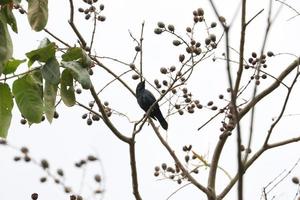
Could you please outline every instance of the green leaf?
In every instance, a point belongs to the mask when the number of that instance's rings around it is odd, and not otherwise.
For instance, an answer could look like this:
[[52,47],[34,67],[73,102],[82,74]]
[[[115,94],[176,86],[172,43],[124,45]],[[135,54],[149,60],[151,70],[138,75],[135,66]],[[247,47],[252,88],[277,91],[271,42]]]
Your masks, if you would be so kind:
[[11,26],[12,30],[16,33],[18,33],[17,23],[14,15],[11,8],[9,6],[5,6],[1,9],[2,15],[5,19],[6,23]]
[[78,61],[84,68],[89,67],[91,67],[92,63],[92,61],[91,59],[82,48],[76,47],[71,47],[73,48],[69,48],[66,53],[62,55],[63,62],[64,61]]
[[51,42],[48,38],[44,38],[40,43],[38,47],[38,49],[43,48],[48,46]]
[[70,69],[75,79],[81,84],[83,89],[90,89],[92,84],[87,69],[82,67],[79,63],[75,61],[71,61],[67,62],[61,61],[62,65],[67,68]]
[[43,100],[42,98],[43,94],[42,89],[38,82],[37,81],[39,74],[37,73],[34,74],[26,75],[14,81],[12,90],[18,107],[21,113],[29,122],[30,123],[40,123],[42,118],[43,112]]
[[39,48],[35,50],[31,51],[27,53],[26,52],[26,56],[29,58],[28,65],[29,66],[31,66],[35,61],[46,62],[51,58],[55,56],[55,43],[50,43],[45,46],[46,47]]
[[44,108],[46,116],[47,119],[50,124],[52,122],[55,110],[55,106],[56,98],[57,94],[58,84],[52,84],[48,81],[46,79],[45,83],[44,92]]
[[31,28],[36,31],[41,31],[46,26],[48,19],[48,0],[28,0],[28,18]]
[[62,55],[62,60],[65,61],[73,61],[78,59],[82,57],[82,49],[78,47],[72,47],[68,49],[66,53]]
[[62,73],[61,80],[61,86],[60,91],[61,97],[65,105],[70,107],[74,105],[75,105],[76,101],[75,96],[73,82],[73,76],[70,70],[69,69],[65,69]]
[[27,78],[30,78],[30,82],[32,82],[39,87],[41,94],[42,92],[43,82],[41,70],[37,69],[39,70],[35,70],[31,72],[29,77]]
[[9,86],[5,83],[0,83],[0,137],[5,138],[6,138],[7,134],[8,134],[8,130],[10,126],[12,115],[11,110],[12,112],[13,104],[13,99]]
[[55,57],[51,57],[42,68],[41,71],[44,79],[50,83],[53,84],[58,84],[60,81],[60,75],[59,64]]
[[3,71],[3,74],[7,75],[8,74],[14,73],[16,71],[20,64],[24,63],[26,60],[27,59],[20,60],[12,58],[10,59],[5,63]]
[[3,14],[1,14],[0,17],[0,76],[3,70],[4,64],[8,59],[9,59],[12,57],[13,49],[12,41],[9,33],[7,27],[7,25],[4,19],[3,18]]

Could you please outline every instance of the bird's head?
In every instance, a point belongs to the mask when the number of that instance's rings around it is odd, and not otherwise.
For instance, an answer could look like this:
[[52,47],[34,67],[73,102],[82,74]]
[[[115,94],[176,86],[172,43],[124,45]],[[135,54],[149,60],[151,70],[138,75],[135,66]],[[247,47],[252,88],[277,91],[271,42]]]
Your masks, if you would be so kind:
[[138,94],[145,89],[145,81],[142,81],[137,85],[136,90],[136,94]]

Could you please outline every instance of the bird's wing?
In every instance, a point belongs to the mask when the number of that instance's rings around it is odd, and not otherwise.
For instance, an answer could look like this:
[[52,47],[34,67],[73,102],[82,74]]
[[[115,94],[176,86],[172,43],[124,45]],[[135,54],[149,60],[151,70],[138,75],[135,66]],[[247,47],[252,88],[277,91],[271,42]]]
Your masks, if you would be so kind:
[[[148,110],[151,106],[156,100],[156,99],[152,93],[150,91],[146,90],[137,98],[139,104],[144,111],[147,112]],[[158,107],[158,105],[156,104],[153,109],[153,110],[150,114],[151,117],[155,119],[155,117],[153,113],[153,111],[157,109]]]

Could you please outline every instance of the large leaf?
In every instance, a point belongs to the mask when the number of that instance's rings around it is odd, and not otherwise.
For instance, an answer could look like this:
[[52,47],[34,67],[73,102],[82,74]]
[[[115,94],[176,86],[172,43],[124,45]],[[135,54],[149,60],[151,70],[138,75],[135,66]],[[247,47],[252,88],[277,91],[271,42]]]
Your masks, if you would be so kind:
[[3,67],[5,62],[12,57],[13,49],[12,41],[9,33],[7,27],[7,25],[4,18],[2,12],[0,15],[0,76],[4,68]]
[[67,62],[61,61],[62,65],[67,68],[70,69],[74,77],[82,86],[82,88],[86,89],[90,89],[92,84],[90,78],[89,74],[86,68],[83,68],[79,63],[75,61],[71,61]]
[[0,83],[0,137],[5,138],[6,138],[7,134],[8,134],[8,130],[10,126],[12,115],[11,110],[12,112],[13,104],[13,98],[10,89],[8,85],[4,83]]
[[47,120],[51,123],[52,122],[55,110],[56,95],[57,95],[58,84],[52,84],[48,81],[46,79],[44,89],[44,108]]
[[43,112],[43,102],[42,95],[43,95],[41,86],[37,80],[38,78],[37,73],[34,75],[27,75],[14,81],[13,86],[13,93],[18,107],[21,113],[29,122],[30,123],[40,123],[42,118]]
[[28,66],[31,66],[35,61],[46,62],[51,58],[55,56],[55,43],[50,43],[46,45],[45,46],[29,52],[27,53],[26,54],[26,55],[29,59]]
[[26,60],[27,59],[21,60],[19,60],[17,59],[12,58],[10,59],[5,63],[3,71],[3,74],[7,75],[8,74],[14,73],[16,71],[20,64],[24,63]]
[[73,82],[73,76],[70,70],[69,69],[65,69],[62,73],[61,78],[61,83],[60,94],[63,101],[65,105],[70,107],[74,105],[75,105],[76,101],[75,96]]
[[46,26],[48,19],[48,0],[28,0],[28,19],[32,29],[36,31],[41,31]]
[[16,20],[11,8],[8,6],[4,6],[1,10],[3,18],[5,18],[6,23],[10,25],[12,29],[15,33],[18,33],[17,24]]
[[69,48],[66,53],[62,55],[63,62],[64,61],[78,61],[84,68],[89,67],[91,67],[92,63],[91,59],[82,48],[76,47],[71,47],[73,48]]
[[55,57],[51,57],[42,68],[41,71],[44,79],[50,83],[53,84],[58,84],[60,81],[60,75],[59,64]]

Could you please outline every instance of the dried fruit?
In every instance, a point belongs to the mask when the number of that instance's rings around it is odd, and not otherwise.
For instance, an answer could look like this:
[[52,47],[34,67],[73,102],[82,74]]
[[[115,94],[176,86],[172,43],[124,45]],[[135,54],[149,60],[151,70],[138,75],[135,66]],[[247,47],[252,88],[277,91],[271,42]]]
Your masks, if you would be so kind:
[[216,22],[212,22],[211,24],[211,28],[213,28],[217,26],[217,23]]
[[104,5],[102,4],[100,4],[99,8],[100,10],[104,10]]
[[176,31],[175,30],[175,29],[174,25],[170,25],[172,24],[168,25],[168,30],[172,32]]
[[157,25],[159,28],[165,28],[165,24],[162,22],[158,22]]
[[179,61],[182,62],[184,61],[185,57],[185,56],[186,55],[183,54],[179,55]]
[[274,53],[270,51],[268,51],[267,54],[268,57],[270,57],[274,56]]
[[99,176],[98,174],[94,176],[95,181],[99,183],[100,181],[101,183],[101,179],[102,181],[100,174]]
[[297,177],[293,177],[292,180],[293,183],[295,184],[299,184],[299,178]]
[[173,44],[174,46],[178,46],[182,43],[178,40],[173,40]]
[[204,10],[202,8],[198,8],[197,11],[197,12],[199,16],[203,16],[204,14]]
[[132,77],[133,80],[135,80],[139,79],[139,75],[137,74],[133,74]]
[[45,169],[49,168],[49,164],[47,160],[43,159],[41,161],[41,166],[44,170]]
[[192,32],[192,29],[189,27],[187,27],[186,30],[188,33]]
[[31,199],[33,200],[37,200],[38,198],[38,194],[37,193],[33,193],[32,195],[31,193]]
[[161,34],[163,32],[162,29],[158,28],[155,28],[154,31],[155,34]]
[[166,74],[167,72],[167,68],[163,67],[162,68],[161,66],[160,71],[162,74]]

